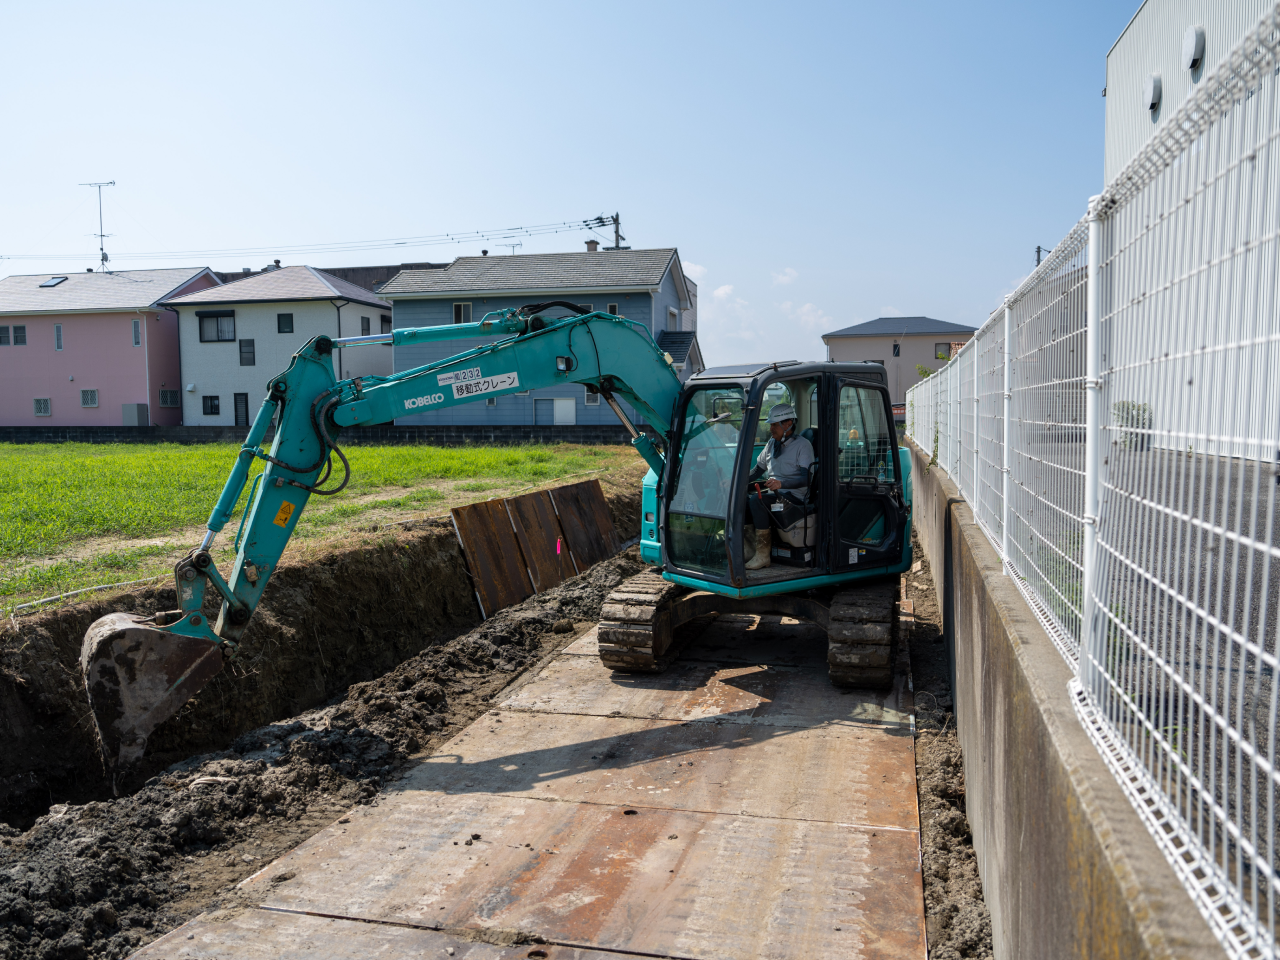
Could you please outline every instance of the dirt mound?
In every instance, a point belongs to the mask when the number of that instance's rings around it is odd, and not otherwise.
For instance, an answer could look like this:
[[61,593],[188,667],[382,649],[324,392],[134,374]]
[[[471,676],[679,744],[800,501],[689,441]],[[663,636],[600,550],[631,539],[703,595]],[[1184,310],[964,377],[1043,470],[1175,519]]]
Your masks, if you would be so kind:
[[424,650],[375,679],[353,684],[342,698],[289,721],[260,726],[235,738],[229,749],[189,759],[151,778],[135,793],[122,799],[54,807],[25,833],[0,826],[0,958],[120,958],[203,909],[217,906],[217,895],[329,823],[352,804],[374,802],[381,786],[408,763],[412,754],[431,749],[476,717],[520,672],[565,644],[575,634],[555,632],[574,622],[579,630],[596,622],[604,597],[618,582],[642,569],[633,551],[598,565],[582,576],[499,613],[473,630]]
[[914,553],[921,561],[921,571],[908,575],[908,595],[914,602],[916,622],[911,633],[911,657],[917,715],[916,765],[919,802],[926,920],[930,960],[952,960],[994,957],[990,914],[985,904],[971,832],[966,813],[963,759],[956,729],[946,653],[941,632],[941,621],[927,561],[917,539]]

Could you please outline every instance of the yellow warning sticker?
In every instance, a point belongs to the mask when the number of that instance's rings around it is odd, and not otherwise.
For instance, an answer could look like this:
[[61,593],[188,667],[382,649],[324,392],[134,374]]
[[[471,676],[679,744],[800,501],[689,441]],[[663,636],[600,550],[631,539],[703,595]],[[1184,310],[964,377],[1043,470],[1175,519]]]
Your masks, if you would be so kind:
[[285,500],[281,505],[273,521],[275,525],[282,527],[286,526],[295,508],[294,504]]

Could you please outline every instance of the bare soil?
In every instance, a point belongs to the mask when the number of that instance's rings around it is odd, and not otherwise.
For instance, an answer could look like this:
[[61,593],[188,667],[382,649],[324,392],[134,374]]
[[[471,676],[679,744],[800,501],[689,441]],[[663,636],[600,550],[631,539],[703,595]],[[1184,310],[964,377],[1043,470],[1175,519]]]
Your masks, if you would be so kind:
[[929,565],[918,539],[914,543],[914,555],[919,558],[906,578],[906,595],[914,604],[915,622],[910,632],[910,652],[916,707],[916,754],[927,934],[930,960],[993,957],[992,927],[981,884],[971,830],[966,815],[963,758],[956,728],[947,654],[942,635],[942,618],[935,594]]

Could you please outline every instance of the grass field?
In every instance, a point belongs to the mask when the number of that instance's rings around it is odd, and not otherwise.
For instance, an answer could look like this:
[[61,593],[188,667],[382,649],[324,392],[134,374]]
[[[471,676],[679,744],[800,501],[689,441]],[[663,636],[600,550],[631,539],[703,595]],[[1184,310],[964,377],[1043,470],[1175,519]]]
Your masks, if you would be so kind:
[[[233,463],[238,448],[227,444],[182,445],[0,444],[0,580],[0,609],[8,609],[27,600],[104,583],[141,578],[163,572],[195,543]],[[500,447],[365,446],[346,448],[353,472],[349,487],[334,498],[313,498],[297,529],[298,538],[339,537],[348,526],[447,512],[448,507],[572,475],[612,471],[636,464],[637,457],[629,447],[560,445]],[[238,513],[220,540],[233,538]]]

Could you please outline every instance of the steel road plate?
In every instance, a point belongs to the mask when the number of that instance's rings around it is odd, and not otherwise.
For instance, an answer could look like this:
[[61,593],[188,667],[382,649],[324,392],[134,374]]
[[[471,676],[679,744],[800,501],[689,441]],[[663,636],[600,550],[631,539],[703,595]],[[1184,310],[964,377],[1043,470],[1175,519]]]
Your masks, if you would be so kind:
[[762,724],[673,723],[668,721],[505,712],[484,717],[396,786],[404,789],[458,794],[488,793],[590,803],[625,804],[729,814],[851,822],[918,830],[913,743],[909,735],[877,725],[821,725],[808,729]]
[[[220,910],[197,918],[132,954],[133,960],[206,960],[231,956],[248,960],[346,960],[372,958],[383,960],[419,960],[424,957],[458,960],[522,960],[545,957],[554,960],[623,960],[624,955],[549,944],[498,945],[426,929],[255,909]],[[497,934],[493,940],[509,939]]]
[[848,722],[896,725],[908,730],[909,716],[904,682],[900,677],[890,691],[846,694],[832,686],[825,670],[764,664],[727,667],[682,659],[663,675],[615,674],[590,657],[561,656],[501,704],[505,709],[604,716],[615,715],[654,719],[685,720],[713,719],[722,722],[764,722],[784,726],[810,727],[824,723]]
[[[244,893],[271,908],[450,929],[516,930],[560,943],[699,960],[761,958],[922,958],[926,955],[917,832],[815,821],[711,814],[506,797],[411,792],[397,795],[376,808],[353,811],[348,824],[317,835],[241,886]],[[290,872],[295,876],[274,884],[270,878]]]

